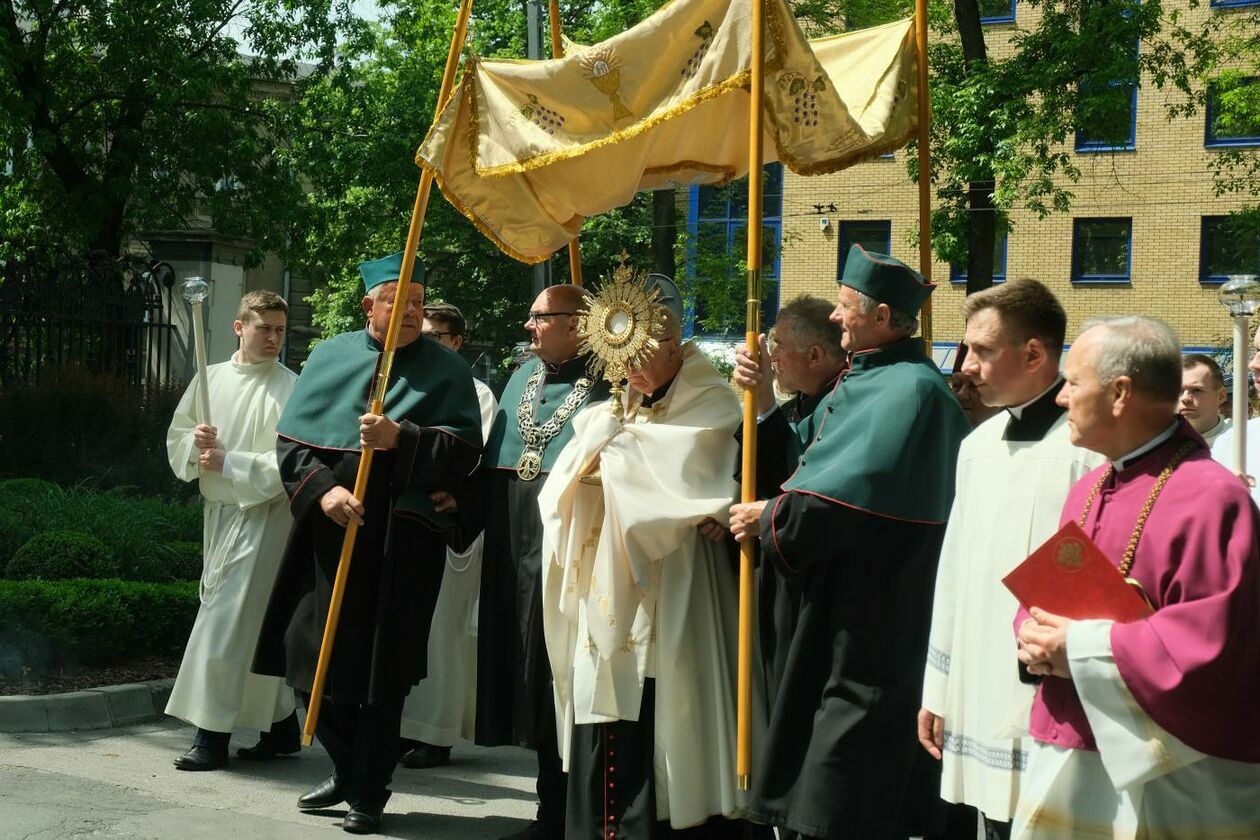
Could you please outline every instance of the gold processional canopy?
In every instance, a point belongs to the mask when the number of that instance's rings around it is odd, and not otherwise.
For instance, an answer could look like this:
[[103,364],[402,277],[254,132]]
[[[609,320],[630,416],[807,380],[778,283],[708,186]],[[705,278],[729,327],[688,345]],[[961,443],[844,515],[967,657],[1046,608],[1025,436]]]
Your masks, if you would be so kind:
[[[638,191],[696,184],[720,184],[747,174],[752,21],[747,0],[676,0],[625,32],[594,46],[570,45],[564,58],[542,61],[470,59],[459,85],[417,153],[417,164],[433,172],[445,197],[506,253],[523,262],[538,263],[576,238],[584,218],[627,204]],[[894,150],[913,138],[917,125],[917,66],[912,19],[812,41],[803,36],[785,0],[766,0],[765,162],[779,160],[798,175],[826,174]]]

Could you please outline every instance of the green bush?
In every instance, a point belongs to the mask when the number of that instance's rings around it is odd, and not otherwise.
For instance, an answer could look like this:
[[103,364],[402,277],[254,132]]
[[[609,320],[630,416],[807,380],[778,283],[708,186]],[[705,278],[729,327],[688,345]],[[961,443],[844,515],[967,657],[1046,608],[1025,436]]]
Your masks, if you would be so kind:
[[189,582],[159,584],[111,580],[75,580],[51,581],[0,581],[0,677],[15,678],[28,671],[40,672],[69,663],[88,665],[108,664],[140,655],[178,654],[186,642],[199,605],[197,584]]
[[58,492],[60,488],[55,483],[38,478],[22,477],[0,481],[0,500],[14,500],[37,499]]
[[33,536],[35,529],[30,523],[30,519],[17,512],[0,507],[0,570],[5,569],[13,556],[23,544]]
[[6,577],[15,580],[61,580],[73,578],[109,578],[118,576],[119,567],[107,546],[91,535],[75,531],[54,530],[38,533],[21,546],[8,563]]
[[182,581],[196,581],[200,579],[203,566],[202,545],[200,541],[195,542],[191,541],[180,540],[168,543],[160,547],[160,554],[167,558],[167,568],[171,579]]

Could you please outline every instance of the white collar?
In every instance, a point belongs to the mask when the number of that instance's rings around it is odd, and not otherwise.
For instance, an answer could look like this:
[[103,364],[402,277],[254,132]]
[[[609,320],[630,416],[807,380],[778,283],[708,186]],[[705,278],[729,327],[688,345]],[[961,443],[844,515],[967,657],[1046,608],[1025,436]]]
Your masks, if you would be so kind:
[[1178,421],[1174,420],[1169,427],[1141,446],[1122,457],[1112,461],[1115,471],[1119,472],[1138,459],[1156,448],[1171,438],[1178,428]]
[[1058,387],[1063,381],[1063,377],[1059,374],[1050,386],[1028,401],[1018,406],[1004,408],[1018,421],[1022,418],[1022,414],[1027,408],[1041,399],[1051,391]]

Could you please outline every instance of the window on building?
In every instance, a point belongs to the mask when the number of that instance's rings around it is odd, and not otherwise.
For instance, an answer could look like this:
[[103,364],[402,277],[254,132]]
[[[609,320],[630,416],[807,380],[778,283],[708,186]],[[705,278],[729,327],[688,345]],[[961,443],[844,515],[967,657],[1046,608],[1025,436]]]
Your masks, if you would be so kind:
[[869,252],[889,254],[891,249],[891,220],[861,220],[859,221],[841,221],[839,226],[837,278],[843,273],[844,265],[852,245],[857,244]]
[[1256,5],[1260,5],[1260,0],[1211,0],[1210,5],[1214,8],[1229,8],[1251,6]]
[[1074,220],[1072,252],[1072,269],[1071,278],[1073,283],[1129,283],[1131,279],[1132,218],[1086,218]]
[[1015,8],[1016,0],[979,0],[979,8],[982,24],[1015,22]]
[[1208,86],[1205,127],[1205,145],[1209,147],[1223,147],[1260,145],[1260,116],[1256,107],[1260,102],[1260,77],[1242,77],[1235,79],[1215,81]]
[[[1078,114],[1082,127],[1075,135],[1075,150],[1080,152],[1128,151],[1136,149],[1136,123],[1139,67],[1138,62],[1139,41],[1134,38],[1126,69],[1116,78],[1102,81],[1082,80],[1078,87],[1081,99]],[[1089,95],[1096,90],[1098,95]]]
[[[745,275],[742,270],[746,260],[748,191],[746,178],[720,187],[710,186],[691,187],[688,217],[689,239],[686,264],[686,315],[684,328],[687,335],[742,335],[744,328]],[[778,311],[778,287],[782,233],[783,168],[780,163],[765,166],[763,189],[763,292],[762,317],[764,323],[773,323]]]
[[1226,282],[1231,274],[1260,274],[1260,237],[1254,232],[1239,228],[1228,216],[1204,216],[1201,223],[1200,282],[1204,284],[1220,284]]
[[[1004,282],[1006,278],[1006,268],[1008,236],[1004,234],[999,237],[995,237],[993,267],[993,280],[995,284]],[[965,285],[968,279],[967,267],[965,263],[960,265],[951,263],[950,270],[950,282],[954,284]]]

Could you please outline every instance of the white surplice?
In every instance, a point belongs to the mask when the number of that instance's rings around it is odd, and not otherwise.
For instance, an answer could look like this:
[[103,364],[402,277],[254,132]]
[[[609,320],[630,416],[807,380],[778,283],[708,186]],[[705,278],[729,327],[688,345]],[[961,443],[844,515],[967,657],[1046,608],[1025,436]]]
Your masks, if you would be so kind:
[[1019,604],[1000,580],[1057,530],[1063,503],[1074,482],[1103,461],[1102,456],[1071,445],[1064,413],[1039,441],[1009,441],[1002,439],[1011,416],[1004,410],[977,427],[961,444],[956,477],[956,493],[939,562],[922,706],[945,719],[941,795],[946,801],[977,806],[991,821],[1010,821],[1019,794],[1020,774],[1027,760],[1026,743],[1016,734],[1026,730],[1035,687],[1020,683],[1012,623]]
[[1110,638],[1111,620],[1075,621],[1069,626],[1066,645],[1070,671],[1099,750],[1095,752],[1034,742],[1012,834],[1013,840],[1253,840],[1260,837],[1260,765],[1210,757],[1188,746],[1154,722],[1137,704],[1113,660]]
[[210,366],[207,373],[213,425],[217,427],[220,444],[227,453],[224,473],[200,470],[193,432],[204,416],[198,378],[193,379],[179,403],[167,433],[168,460],[176,476],[185,481],[198,480],[204,503],[203,571],[200,584],[201,603],[165,713],[207,730],[227,733],[238,727],[265,731],[294,711],[293,691],[280,679],[249,672],[257,639],[292,521],[276,458],[276,425],[298,377],[275,360],[245,365],[234,360]]
[[[696,825],[715,815],[732,815],[740,809],[735,790],[735,699],[737,588],[726,546],[704,538],[696,527],[709,516],[725,524],[738,487],[731,478],[738,448],[732,435],[741,422],[739,404],[731,388],[694,344],[683,344],[683,365],[665,397],[648,408],[639,408],[639,395],[629,393],[625,425],[613,418],[608,401],[587,408],[574,419],[574,437],[560,454],[538,500],[543,522],[543,612],[547,649],[553,672],[560,752],[567,770],[573,725],[638,720],[645,679],[655,678],[655,787],[658,817],[678,828]],[[591,485],[578,480],[598,460],[603,485]]]
[[[432,620],[428,643],[427,676],[411,690],[405,702],[401,724],[401,737],[450,748],[461,737],[472,738],[475,721],[477,622],[484,534],[481,534],[461,553],[448,548],[445,568]],[[481,414],[483,441],[487,438],[497,412],[497,401],[489,386],[474,378]]]

